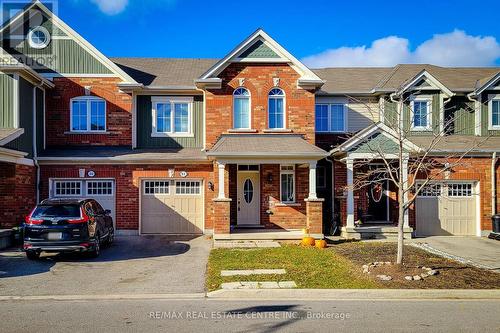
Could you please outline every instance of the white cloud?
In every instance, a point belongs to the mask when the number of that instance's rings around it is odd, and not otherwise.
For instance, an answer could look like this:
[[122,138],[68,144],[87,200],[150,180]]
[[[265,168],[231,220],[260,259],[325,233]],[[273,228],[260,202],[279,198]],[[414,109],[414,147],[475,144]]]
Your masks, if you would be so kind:
[[128,4],[128,0],[90,0],[97,5],[102,12],[108,15],[115,15],[120,13],[124,11]]
[[500,56],[500,45],[493,36],[471,36],[460,30],[456,30],[450,33],[438,34],[418,45],[414,51],[410,50],[410,43],[408,39],[395,36],[391,36],[376,40],[369,46],[343,47],[328,50],[318,54],[309,56],[302,59],[305,64],[312,68],[352,66],[393,66],[399,63],[429,63],[444,66],[484,66],[493,65]]

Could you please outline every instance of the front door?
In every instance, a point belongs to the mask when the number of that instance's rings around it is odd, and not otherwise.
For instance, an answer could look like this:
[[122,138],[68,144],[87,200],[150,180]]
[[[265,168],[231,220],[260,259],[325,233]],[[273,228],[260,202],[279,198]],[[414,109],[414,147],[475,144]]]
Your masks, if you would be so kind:
[[388,211],[387,183],[386,179],[381,181],[372,181],[368,188],[368,194],[369,198],[368,203],[368,213],[366,219],[367,221],[376,222],[385,222],[389,220],[387,215]]
[[259,172],[253,172],[249,171],[247,172],[238,172],[237,193],[237,225],[241,226],[245,226],[260,225],[260,177]]

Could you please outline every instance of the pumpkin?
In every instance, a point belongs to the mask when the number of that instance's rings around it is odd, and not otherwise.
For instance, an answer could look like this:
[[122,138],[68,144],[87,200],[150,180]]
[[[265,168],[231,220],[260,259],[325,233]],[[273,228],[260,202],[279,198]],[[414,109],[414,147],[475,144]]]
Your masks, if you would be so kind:
[[327,242],[324,240],[319,240],[315,241],[315,246],[318,248],[322,249],[327,247]]
[[301,245],[304,246],[314,246],[315,244],[315,239],[311,237],[304,237],[301,242]]

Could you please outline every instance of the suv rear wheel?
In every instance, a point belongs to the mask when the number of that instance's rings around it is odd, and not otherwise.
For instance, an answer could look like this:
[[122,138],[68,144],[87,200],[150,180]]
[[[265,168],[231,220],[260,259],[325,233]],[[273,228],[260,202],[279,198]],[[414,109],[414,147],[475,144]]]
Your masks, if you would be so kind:
[[28,259],[31,260],[38,260],[40,257],[40,253],[35,251],[27,251],[26,254]]

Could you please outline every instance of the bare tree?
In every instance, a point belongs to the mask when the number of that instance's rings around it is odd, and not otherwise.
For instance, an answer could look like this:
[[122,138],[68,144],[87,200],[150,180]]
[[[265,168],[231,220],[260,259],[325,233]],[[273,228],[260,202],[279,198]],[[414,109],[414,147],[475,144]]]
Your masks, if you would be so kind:
[[[403,260],[404,248],[404,226],[405,214],[411,207],[422,190],[432,185],[433,181],[444,178],[456,168],[467,163],[466,158],[470,152],[480,147],[489,137],[479,138],[474,136],[463,142],[463,147],[454,151],[445,149],[451,137],[449,132],[453,130],[455,134],[465,134],[475,130],[475,125],[471,128],[454,129],[457,117],[445,104],[451,99],[442,101],[441,110],[432,110],[444,115],[437,124],[433,121],[433,125],[425,135],[415,132],[409,118],[415,117],[410,110],[408,103],[419,92],[397,93],[390,96],[390,100],[384,100],[376,110],[364,101],[352,96],[346,96],[352,101],[363,104],[372,115],[372,119],[376,119],[375,115],[384,114],[384,123],[376,123],[372,126],[378,126],[384,131],[386,140],[368,140],[361,131],[353,136],[359,138],[368,148],[370,154],[366,154],[367,158],[356,160],[356,169],[352,191],[386,182],[392,183],[397,191],[398,213],[398,242],[396,263],[401,264]],[[387,101],[393,106],[393,110],[384,109]],[[476,112],[475,109],[463,104],[468,112]],[[389,152],[387,142],[392,143]],[[425,117],[433,117],[428,113]],[[457,147],[457,141],[452,144]],[[418,145],[412,142],[418,141]]]

